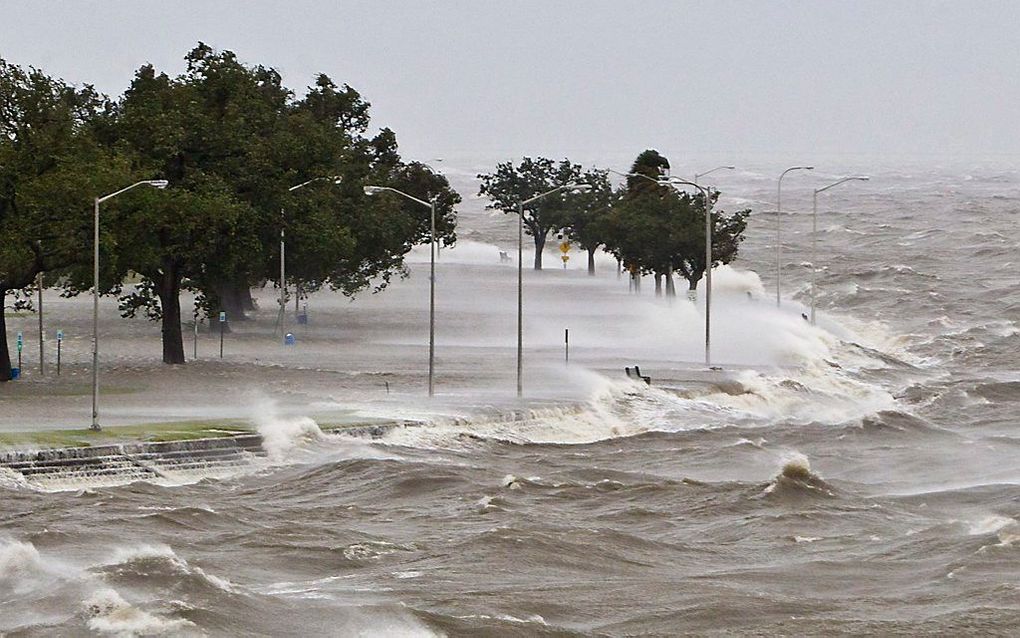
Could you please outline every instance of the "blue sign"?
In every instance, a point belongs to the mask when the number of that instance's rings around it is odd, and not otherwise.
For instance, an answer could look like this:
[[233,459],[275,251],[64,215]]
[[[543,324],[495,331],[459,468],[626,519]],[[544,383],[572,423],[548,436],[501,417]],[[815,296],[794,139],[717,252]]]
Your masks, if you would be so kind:
[[223,323],[226,322],[226,312],[222,311],[219,314],[219,322]]
[[58,330],[56,334],[56,337],[58,341],[62,340],[64,336],[64,334],[62,330]]

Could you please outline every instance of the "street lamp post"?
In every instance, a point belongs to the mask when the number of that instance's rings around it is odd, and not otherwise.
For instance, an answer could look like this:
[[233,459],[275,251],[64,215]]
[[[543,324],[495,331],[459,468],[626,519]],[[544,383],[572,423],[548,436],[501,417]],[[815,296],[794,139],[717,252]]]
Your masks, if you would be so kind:
[[90,429],[98,432],[101,428],[98,421],[98,404],[99,386],[98,365],[99,355],[98,342],[99,270],[99,234],[100,204],[108,200],[139,186],[148,186],[159,189],[165,189],[168,184],[167,180],[143,180],[110,194],[94,198],[94,264],[93,273],[94,277],[93,298],[93,320],[92,403],[92,420]]
[[[627,177],[640,177],[653,182],[662,186],[688,185],[696,188],[705,196],[706,206],[706,240],[705,245],[706,267],[705,275],[706,279],[705,339],[705,361],[706,367],[711,368],[711,329],[712,249],[711,245],[712,237],[712,225],[711,221],[712,207],[711,195],[709,190],[694,182],[674,177],[657,180],[641,173],[624,173],[610,169],[610,172]],[[721,166],[709,172],[725,168],[733,169],[729,166]],[[704,176],[707,172],[698,176]]]
[[812,235],[811,248],[811,272],[810,293],[811,305],[810,322],[815,326],[816,310],[817,244],[817,202],[818,194],[839,185],[849,181],[868,181],[870,177],[864,176],[848,176],[840,179],[828,185],[813,191]]
[[785,169],[779,176],[777,186],[776,250],[776,295],[777,309],[781,304],[781,199],[781,187],[783,178],[790,172],[800,170],[813,170],[814,166],[796,166]]
[[705,259],[706,263],[705,278],[706,287],[705,302],[705,364],[707,368],[711,368],[711,311],[712,277],[712,202],[710,190],[692,181],[688,181],[673,177],[658,182],[663,185],[684,185],[696,187],[703,195],[705,199],[705,214],[706,218],[705,225]]
[[574,192],[584,192],[591,189],[591,185],[570,183],[539,194],[528,199],[518,202],[518,278],[517,295],[518,299],[517,310],[517,371],[516,375],[517,387],[517,395],[520,399],[523,395],[523,258],[523,223],[524,207],[548,196],[567,190]]
[[[276,330],[283,331],[285,315],[286,293],[286,287],[285,278],[286,274],[285,263],[285,229],[284,225],[285,217],[285,210],[281,207],[280,246],[280,290],[279,309]],[[293,192],[315,182],[323,180],[330,180],[335,184],[340,184],[343,179],[339,176],[331,177],[317,177],[288,188],[288,192]]]
[[436,223],[435,219],[436,205],[436,199],[428,201],[423,200],[401,191],[390,187],[374,186],[367,186],[363,189],[366,195],[373,195],[383,192],[392,192],[426,207],[430,209],[430,264],[429,315],[429,344],[428,367],[428,397],[434,396],[435,341],[435,288],[436,280],[435,276],[436,254]]

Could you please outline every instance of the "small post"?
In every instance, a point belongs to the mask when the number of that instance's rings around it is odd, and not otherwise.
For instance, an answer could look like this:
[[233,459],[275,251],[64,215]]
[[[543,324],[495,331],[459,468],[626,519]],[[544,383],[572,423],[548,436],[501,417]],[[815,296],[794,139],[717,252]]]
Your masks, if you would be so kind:
[[223,358],[224,346],[224,328],[226,321],[227,314],[224,310],[219,313],[220,337],[220,348],[219,355],[221,359]]
[[17,336],[18,365],[19,370],[23,372],[22,357],[23,343],[23,333],[18,331]]
[[193,359],[197,360],[198,333],[199,317],[199,309],[197,303],[195,306],[193,318],[194,319],[193,326]]
[[45,376],[45,370],[44,342],[43,311],[43,274],[41,271],[37,276],[38,298],[38,321],[39,343],[39,366],[40,376]]
[[569,328],[566,328],[564,332],[565,334],[565,363],[569,364]]
[[58,377],[60,375],[61,367],[61,352],[63,337],[64,335],[62,330],[58,330],[56,334],[57,340],[57,350],[56,369],[56,373]]

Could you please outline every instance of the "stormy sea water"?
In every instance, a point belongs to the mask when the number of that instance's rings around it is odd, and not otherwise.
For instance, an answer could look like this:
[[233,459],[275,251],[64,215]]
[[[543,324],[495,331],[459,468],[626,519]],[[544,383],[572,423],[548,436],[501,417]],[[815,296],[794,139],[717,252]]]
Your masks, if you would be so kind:
[[[936,166],[929,162],[907,169],[846,166],[847,174],[871,168],[872,180],[827,191],[819,198],[818,327],[802,320],[809,297],[810,189],[840,176],[820,170],[784,181],[783,305],[775,309],[775,165],[718,176],[722,208],[755,210],[740,260],[718,273],[713,352],[723,371],[707,373],[701,365],[703,304],[654,297],[651,280],[635,295],[607,257],[589,278],[575,249],[566,271],[550,251],[546,271],[526,276],[527,403],[513,398],[514,264],[499,263],[498,251],[513,251],[514,220],[483,210],[484,202],[465,196],[460,247],[440,254],[439,395],[432,403],[423,394],[421,363],[424,252],[411,255],[411,277],[379,295],[349,304],[322,292],[308,302],[335,330],[309,334],[291,351],[251,338],[229,364],[198,362],[185,374],[146,367],[125,338],[111,366],[173,382],[145,401],[173,417],[201,413],[250,419],[266,436],[268,457],[227,475],[192,475],[170,483],[32,485],[11,473],[0,475],[0,635],[606,635],[1014,635],[1020,623],[1020,371],[1020,287],[1016,254],[1020,223],[1020,172],[990,163]],[[317,422],[329,403],[421,422],[372,441],[322,433]],[[37,425],[55,428],[67,419],[61,400],[35,399]],[[445,169],[466,196],[475,191],[470,176],[487,165]],[[622,368],[636,363],[653,378],[651,386],[625,378]],[[136,333],[133,339],[151,341],[159,327],[121,321]],[[53,311],[87,318],[86,306],[70,303]],[[571,328],[571,364],[563,364],[563,328]],[[132,401],[127,394],[106,399],[113,410]],[[211,399],[192,386],[213,386]]]

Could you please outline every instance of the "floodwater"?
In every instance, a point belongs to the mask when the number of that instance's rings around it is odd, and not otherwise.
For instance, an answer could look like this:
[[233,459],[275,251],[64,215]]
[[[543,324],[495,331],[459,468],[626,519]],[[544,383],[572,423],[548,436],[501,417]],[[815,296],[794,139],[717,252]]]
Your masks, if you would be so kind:
[[[655,298],[651,280],[635,295],[607,257],[590,278],[576,249],[566,271],[550,251],[545,272],[525,272],[525,401],[515,399],[515,264],[499,263],[499,250],[514,251],[514,219],[482,210],[483,201],[465,198],[458,249],[442,251],[438,271],[437,398],[426,397],[427,287],[423,251],[411,255],[411,277],[354,304],[323,292],[308,299],[309,326],[289,324],[298,344],[284,348],[273,336],[273,291],[261,292],[258,321],[234,325],[220,361],[217,333],[200,333],[199,361],[173,370],[159,365],[158,326],[116,318],[114,302],[104,304],[104,423],[243,418],[265,433],[269,456],[226,476],[190,475],[173,484],[31,484],[10,473],[0,476],[0,634],[25,635],[714,635],[1013,635],[1020,624],[1020,371],[1020,288],[1016,255],[1020,206],[1020,172],[984,165],[873,170],[871,182],[843,185],[820,196],[817,328],[800,318],[809,297],[810,190],[838,174],[798,175],[784,181],[784,305],[775,308],[774,178],[781,165],[719,176],[724,209],[747,204],[756,210],[740,262],[717,273],[713,309],[713,360],[723,371],[703,370],[703,303]],[[0,429],[76,427],[88,422],[88,300],[51,300],[48,320],[68,334],[61,380],[32,378],[0,390]],[[375,441],[320,434],[319,427],[342,418],[412,418],[423,425],[395,430]],[[626,380],[622,367],[639,364],[653,385]],[[474,166],[450,174],[468,196]],[[35,317],[13,318],[12,329],[31,334]],[[570,329],[570,364],[564,363],[563,330]]]

